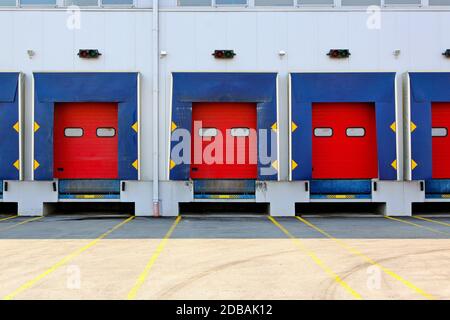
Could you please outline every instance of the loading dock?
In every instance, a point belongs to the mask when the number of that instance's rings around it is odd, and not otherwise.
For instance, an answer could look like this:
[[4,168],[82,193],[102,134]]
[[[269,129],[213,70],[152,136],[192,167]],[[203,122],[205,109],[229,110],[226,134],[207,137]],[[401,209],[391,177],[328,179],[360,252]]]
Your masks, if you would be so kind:
[[[450,81],[450,72],[411,72],[406,75],[408,101],[405,112],[406,134],[405,138],[407,150],[405,159],[406,167],[406,177],[410,184],[416,185],[415,191],[419,194],[415,198],[416,207],[421,213],[426,212],[428,208],[429,213],[440,211],[432,203],[427,207],[426,203],[435,202],[447,203],[450,198],[450,154],[449,150],[450,144],[448,133],[450,126],[450,93],[449,89]],[[448,208],[447,204],[441,208]]]
[[[172,185],[179,185],[177,197],[168,201],[176,202],[177,211],[179,203],[194,202],[267,202],[258,195],[260,182],[275,183],[278,179],[278,124],[277,73],[236,73],[210,72],[206,73],[174,72],[172,76],[172,98],[170,128],[170,151],[168,167],[168,177]],[[189,157],[184,156],[185,152],[180,151],[183,132],[189,132]]]
[[396,95],[396,74],[387,72],[344,72],[340,73],[311,72],[307,73],[291,73],[290,81],[290,181],[300,182],[296,203],[306,203],[319,202],[333,204],[341,202],[369,202],[386,204],[383,214],[403,214],[403,199],[396,199],[389,194],[402,191],[398,167],[398,131]]
[[39,189],[39,197],[35,200],[23,199],[19,208],[22,214],[36,215],[45,213],[44,204],[62,201],[118,202],[122,201],[121,195],[126,189],[126,184],[139,180],[139,74],[134,72],[69,72],[47,73],[34,73],[33,128],[33,163],[32,171],[33,181],[23,184],[23,188]]

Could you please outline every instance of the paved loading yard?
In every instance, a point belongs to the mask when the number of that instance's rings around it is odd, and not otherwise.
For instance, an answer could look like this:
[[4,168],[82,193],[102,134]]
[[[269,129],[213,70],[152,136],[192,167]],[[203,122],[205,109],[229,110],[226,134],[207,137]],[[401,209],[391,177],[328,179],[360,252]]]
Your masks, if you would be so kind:
[[152,219],[121,216],[98,216],[67,215],[32,218],[0,216],[0,296],[6,299],[259,299],[450,299],[450,217],[405,218],[363,217],[319,217],[289,218],[247,217],[193,217]]

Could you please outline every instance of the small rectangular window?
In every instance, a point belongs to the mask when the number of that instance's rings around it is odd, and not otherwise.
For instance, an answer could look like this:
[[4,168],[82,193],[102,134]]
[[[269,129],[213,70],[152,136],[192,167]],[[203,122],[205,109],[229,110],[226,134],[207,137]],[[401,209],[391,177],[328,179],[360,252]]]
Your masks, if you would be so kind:
[[443,127],[435,127],[437,128],[432,128],[432,137],[446,137],[448,133],[447,130],[447,128]]
[[0,0],[0,7],[7,7],[16,6],[16,0]]
[[292,6],[294,5],[294,1],[292,0],[255,0],[255,6]]
[[247,0],[216,0],[216,5],[247,5]]
[[65,0],[66,7],[67,6],[75,5],[78,6],[98,6],[98,0]]
[[231,136],[236,137],[246,137],[250,135],[250,129],[248,128],[232,128],[231,131]]
[[349,137],[361,137],[365,136],[365,129],[363,128],[347,128],[346,131],[346,135]]
[[380,6],[381,4],[381,0],[342,0],[342,6],[365,6],[376,5]]
[[43,5],[48,6],[56,6],[56,0],[20,0],[20,4],[22,5],[37,6]]
[[332,128],[315,128],[314,131],[314,136],[319,137],[331,137],[333,134],[333,132]]
[[64,131],[64,136],[67,137],[82,137],[83,135],[83,129],[81,128],[65,128]]
[[385,4],[388,5],[419,5],[421,4],[421,0],[385,0]]
[[204,137],[213,137],[217,136],[218,132],[216,128],[200,128],[199,131],[199,136]]
[[106,6],[110,6],[109,5],[113,6],[117,5],[118,6],[131,6],[134,4],[134,0],[102,0],[102,4]]
[[429,0],[429,5],[432,6],[449,6],[450,4],[450,0]]
[[212,4],[212,0],[178,0],[178,5],[181,6],[211,6]]
[[334,0],[298,0],[298,4],[301,5],[305,5],[312,6],[317,5],[321,6],[326,5],[330,5],[330,6],[334,5]]
[[97,128],[96,133],[98,137],[114,137],[116,135],[116,131],[115,128]]

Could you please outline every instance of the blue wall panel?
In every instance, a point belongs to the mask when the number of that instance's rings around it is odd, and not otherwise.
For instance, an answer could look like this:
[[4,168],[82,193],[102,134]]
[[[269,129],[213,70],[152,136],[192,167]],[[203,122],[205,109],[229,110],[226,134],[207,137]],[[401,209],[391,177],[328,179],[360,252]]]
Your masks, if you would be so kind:
[[379,178],[383,180],[397,180],[397,170],[391,165],[396,158],[396,133],[389,127],[396,121],[395,108],[395,73],[292,73],[291,78],[291,110],[292,120],[298,128],[291,133],[292,153],[292,159],[297,163],[297,167],[292,171],[292,180],[310,180],[312,176],[312,104],[320,102],[375,102],[378,149],[378,160]]
[[[267,137],[261,136],[259,129],[266,129],[266,133],[277,134],[270,129],[277,121],[277,73],[188,73],[173,73],[172,120],[176,124],[177,128],[191,131],[192,121],[192,103],[197,102],[250,102],[257,103],[258,142]],[[271,146],[271,139],[267,138],[269,151],[273,149],[273,154],[269,154],[271,161],[262,161],[258,156],[258,180],[277,180],[278,172],[272,167],[272,163],[277,160],[277,145]],[[190,163],[179,163],[170,170],[170,180],[186,180],[190,178]],[[171,150],[177,145],[180,141],[171,141]]]
[[138,73],[34,73],[35,85],[34,121],[40,126],[34,135],[34,158],[39,164],[34,173],[34,180],[53,180],[53,138],[54,104],[60,102],[117,102],[119,107],[118,115],[119,143],[118,149],[119,157],[119,179],[126,179],[133,180],[138,178],[138,172],[132,165],[138,158],[138,148],[137,133],[132,127],[137,120],[138,96],[137,97]]
[[432,148],[431,125],[431,106],[432,102],[450,102],[450,72],[444,72],[440,73],[436,72],[418,72],[416,73],[409,73],[410,81],[410,109],[411,121],[416,125],[416,129],[411,134],[411,157],[417,163],[417,167],[412,170],[412,180],[432,179]]
[[18,89],[19,73],[0,73],[0,179],[9,180],[18,180],[20,177],[20,171],[13,165],[19,158],[19,133],[14,129],[14,125],[19,122],[19,98]]

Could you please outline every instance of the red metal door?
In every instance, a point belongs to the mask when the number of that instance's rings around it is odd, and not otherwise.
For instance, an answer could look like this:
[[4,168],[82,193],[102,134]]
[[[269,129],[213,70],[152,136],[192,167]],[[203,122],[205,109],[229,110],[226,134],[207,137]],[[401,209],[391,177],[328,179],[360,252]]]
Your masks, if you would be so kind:
[[252,103],[194,103],[192,113],[191,174],[191,178],[196,179],[257,179],[257,139],[256,135],[257,117],[256,104]]
[[378,177],[377,152],[375,109],[374,104],[370,103],[313,103],[312,114],[313,132],[312,147],[313,179],[366,179]]
[[117,103],[55,103],[54,122],[54,177],[62,179],[116,179],[118,176],[118,108]]
[[450,178],[450,138],[448,135],[448,131],[450,127],[450,103],[432,103],[432,174],[432,178],[437,179]]

